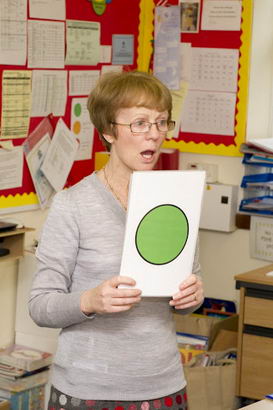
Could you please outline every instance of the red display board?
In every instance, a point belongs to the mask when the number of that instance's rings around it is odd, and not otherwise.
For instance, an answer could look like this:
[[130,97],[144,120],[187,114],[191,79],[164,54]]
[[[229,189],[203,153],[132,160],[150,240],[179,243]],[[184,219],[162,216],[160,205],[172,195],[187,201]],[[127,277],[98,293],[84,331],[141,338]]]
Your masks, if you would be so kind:
[[[140,0],[132,0],[128,1],[120,0],[113,0],[106,5],[105,12],[101,15],[97,15],[94,11],[91,1],[85,0],[66,0],[66,20],[75,20],[99,22],[101,26],[101,45],[112,45],[112,34],[130,34],[134,35],[134,60],[132,65],[128,66],[123,66],[125,70],[136,68],[137,60],[137,49],[139,22],[139,8]],[[88,160],[75,161],[68,177],[66,186],[71,186],[79,181],[94,170],[94,153],[97,151],[105,150],[95,131],[92,159]],[[9,196],[20,198],[18,197],[24,194],[29,194],[35,192],[33,183],[25,160],[24,158],[23,175],[23,187],[6,190],[0,190],[0,208],[6,207],[5,198]],[[4,70],[28,70],[27,65],[23,66],[14,66],[0,65],[1,86],[0,99],[0,110],[2,110],[2,79]],[[62,118],[68,127],[70,127],[71,103],[73,97],[68,96],[66,104],[65,114]],[[101,64],[94,66],[75,66],[65,65],[64,70],[101,70]],[[40,117],[30,118],[29,134],[33,131],[43,118]],[[12,139],[15,146],[23,144],[24,139]],[[54,129],[57,122],[60,117],[52,117],[51,119]],[[21,206],[21,201],[19,201],[17,206]]]

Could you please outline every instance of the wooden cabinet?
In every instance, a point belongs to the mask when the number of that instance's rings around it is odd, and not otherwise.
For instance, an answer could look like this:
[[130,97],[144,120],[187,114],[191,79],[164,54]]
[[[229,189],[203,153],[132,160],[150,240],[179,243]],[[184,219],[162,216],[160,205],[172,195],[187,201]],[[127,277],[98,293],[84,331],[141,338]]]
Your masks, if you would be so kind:
[[24,255],[24,244],[25,234],[26,232],[33,231],[33,228],[23,228],[21,229],[17,229],[4,232],[0,233],[0,248],[5,248],[9,250],[9,254],[5,256],[1,256],[0,258],[0,262],[9,260],[10,259],[17,259]]
[[273,356],[273,276],[268,276],[267,273],[273,271],[273,264],[255,270],[235,276],[236,284],[236,288],[240,290],[240,302],[238,344],[237,377],[237,388],[236,395],[259,400],[264,398],[265,394],[271,394],[273,390],[273,368],[272,364]]

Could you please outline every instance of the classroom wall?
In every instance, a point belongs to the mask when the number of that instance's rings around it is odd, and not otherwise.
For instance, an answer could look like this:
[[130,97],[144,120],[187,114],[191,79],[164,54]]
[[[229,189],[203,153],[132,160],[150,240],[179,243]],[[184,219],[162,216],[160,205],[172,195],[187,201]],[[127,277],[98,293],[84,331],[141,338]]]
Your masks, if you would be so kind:
[[[232,233],[224,233],[200,230],[200,258],[203,272],[204,286],[206,296],[229,299],[238,301],[239,297],[238,293],[235,289],[234,275],[249,270],[268,264],[268,262],[249,258],[249,231],[239,229]],[[273,31],[272,21],[273,17],[273,0],[254,0],[254,10],[253,33],[250,79],[247,138],[270,136],[269,130],[271,125],[270,114],[273,109],[271,105],[271,96],[273,65],[273,51],[272,47]],[[17,262],[0,263],[0,347],[12,341],[14,337],[14,331],[16,299]],[[234,184],[239,185],[244,171],[240,158],[197,154],[181,153],[180,163],[181,169],[186,168],[187,162],[198,162],[218,164],[218,181],[225,184]],[[26,233],[26,249],[31,248],[34,238],[39,238],[40,231],[48,211],[36,210],[7,215],[21,221],[27,226],[34,227],[37,231]]]

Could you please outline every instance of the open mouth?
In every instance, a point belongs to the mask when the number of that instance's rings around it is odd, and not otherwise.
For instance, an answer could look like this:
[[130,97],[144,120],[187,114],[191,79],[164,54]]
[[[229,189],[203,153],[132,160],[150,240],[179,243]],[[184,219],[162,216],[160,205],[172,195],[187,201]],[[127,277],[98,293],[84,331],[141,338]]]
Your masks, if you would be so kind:
[[144,158],[142,159],[149,160],[153,159],[155,152],[156,151],[150,150],[145,150],[147,151],[142,151],[141,154],[141,156]]

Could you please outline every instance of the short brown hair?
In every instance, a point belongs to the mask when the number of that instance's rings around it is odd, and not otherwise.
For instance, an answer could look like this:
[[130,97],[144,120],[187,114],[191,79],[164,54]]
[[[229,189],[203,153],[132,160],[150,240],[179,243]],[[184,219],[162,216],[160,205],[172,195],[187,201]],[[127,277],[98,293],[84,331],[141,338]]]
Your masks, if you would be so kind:
[[151,74],[138,71],[130,71],[126,72],[110,72],[102,75],[98,81],[94,89],[92,90],[88,99],[87,106],[90,116],[92,122],[98,131],[102,140],[108,149],[112,146],[104,139],[103,134],[106,133],[115,137],[115,132],[112,123],[116,121],[117,112],[122,108],[143,107],[151,109],[155,109],[160,112],[167,111],[169,120],[171,118],[172,102],[172,98],[169,90],[161,81]]

